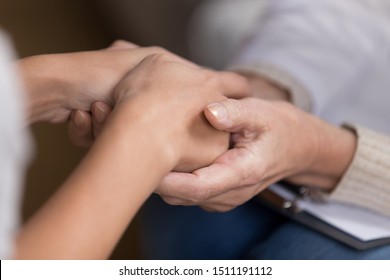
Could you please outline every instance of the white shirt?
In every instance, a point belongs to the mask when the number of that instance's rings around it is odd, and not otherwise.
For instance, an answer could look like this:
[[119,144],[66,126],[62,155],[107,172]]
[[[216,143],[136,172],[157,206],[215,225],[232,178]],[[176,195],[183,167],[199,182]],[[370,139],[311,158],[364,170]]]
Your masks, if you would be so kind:
[[12,66],[12,61],[15,57],[8,41],[4,34],[0,32],[0,259],[12,258],[13,246],[14,237],[19,226],[20,217],[21,189],[24,180],[26,164],[28,159],[30,138],[26,126],[25,117],[22,102],[23,97],[21,88],[15,70]]
[[[195,52],[195,57],[201,61],[207,60],[212,61],[212,66],[223,66],[220,60],[224,59],[225,66],[234,51],[237,57],[229,63],[235,70],[256,72],[291,90],[296,103],[305,109],[310,110],[324,119],[336,125],[346,122],[359,124],[381,132],[390,133],[390,109],[390,1],[386,0],[246,0],[239,1],[230,0],[213,0],[206,3],[207,7],[199,10],[194,19],[191,36],[195,38],[191,41],[192,45],[205,53]],[[311,104],[303,104],[305,100]]]
[[260,20],[249,44],[244,47],[234,63],[243,69],[247,67],[257,69],[271,67],[287,74],[304,89],[310,97],[312,112],[332,123],[338,125],[344,122],[360,124],[378,131],[390,133],[390,125],[388,121],[390,117],[390,12],[388,0],[280,0],[269,2],[268,15]]

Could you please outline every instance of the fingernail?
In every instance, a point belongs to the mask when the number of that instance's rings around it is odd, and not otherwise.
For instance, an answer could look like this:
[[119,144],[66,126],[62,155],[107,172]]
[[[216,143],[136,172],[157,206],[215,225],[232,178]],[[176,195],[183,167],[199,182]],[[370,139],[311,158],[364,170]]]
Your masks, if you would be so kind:
[[74,118],[74,123],[77,125],[75,126],[82,127],[85,122],[85,116],[79,111],[75,111],[74,113],[73,120]]
[[94,108],[94,117],[97,122],[103,122],[105,120],[106,116],[106,109],[98,105],[95,105]]
[[225,107],[219,103],[213,103],[209,105],[208,104],[207,108],[214,117],[218,120],[223,120],[227,119],[228,115],[228,113]]

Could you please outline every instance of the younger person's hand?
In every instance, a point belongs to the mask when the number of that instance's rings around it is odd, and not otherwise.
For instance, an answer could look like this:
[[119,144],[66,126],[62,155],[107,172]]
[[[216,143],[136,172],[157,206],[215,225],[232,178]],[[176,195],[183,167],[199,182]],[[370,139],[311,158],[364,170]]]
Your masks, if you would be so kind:
[[[111,106],[115,105],[112,94],[113,89],[126,73],[146,57],[152,54],[163,54],[169,52],[159,47],[148,47],[142,48],[128,42],[118,41],[109,48],[104,50],[59,54],[40,55],[26,58],[18,61],[17,65],[22,75],[27,94],[28,115],[30,123],[41,121],[55,123],[67,121],[73,109],[90,112],[92,104],[97,101],[102,101]],[[171,54],[184,63],[192,64],[193,63]]]
[[[153,125],[160,135],[163,149],[170,149],[169,153],[176,159],[175,170],[179,171],[188,172],[209,164],[218,156],[228,149],[229,141],[229,133],[217,130],[210,125],[204,116],[203,111],[208,103],[225,100],[226,96],[231,97],[243,96],[247,91],[247,84],[245,79],[233,73],[225,72],[215,72],[183,63],[170,55],[151,55],[146,58],[132,70],[128,74],[119,84],[114,91],[115,106],[112,118],[117,114],[126,115],[127,122],[140,122],[146,125]],[[123,129],[126,129],[126,124],[123,124]]]

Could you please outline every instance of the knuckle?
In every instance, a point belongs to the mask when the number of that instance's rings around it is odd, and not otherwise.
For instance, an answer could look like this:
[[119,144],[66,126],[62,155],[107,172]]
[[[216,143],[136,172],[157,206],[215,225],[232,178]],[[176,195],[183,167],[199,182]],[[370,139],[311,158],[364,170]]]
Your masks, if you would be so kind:
[[240,155],[239,155],[243,162],[241,166],[237,171],[233,169],[236,173],[237,178],[240,178],[240,183],[241,187],[254,185],[259,183],[263,180],[265,172],[265,165],[260,162],[259,164],[259,156],[255,153],[246,149],[242,149]]
[[150,55],[146,58],[146,59],[151,67],[151,68],[148,69],[150,75],[160,75],[168,72],[171,71],[170,63],[174,60],[173,59],[171,55],[163,53],[155,53]]
[[238,100],[228,99],[223,102],[226,104],[224,104],[231,118],[237,120],[239,123],[241,119],[241,118],[247,114],[247,108]]
[[254,174],[248,174],[247,176],[243,178],[244,185],[249,186],[254,185],[259,183],[261,179],[260,179],[258,175]]
[[205,201],[209,198],[209,193],[208,188],[204,188],[200,187],[202,188],[192,188],[188,195],[189,195],[188,199],[194,204],[199,204]]
[[165,61],[166,59],[166,55],[161,53],[155,53],[151,54],[146,58],[150,61],[154,63],[160,63]]
[[116,39],[112,44],[111,46],[117,46],[123,44],[125,41],[118,39]]
[[255,185],[260,183],[262,179],[262,175],[261,174],[257,172],[252,172],[254,173],[248,173],[244,175],[243,180],[244,185],[251,186],[251,185]]
[[204,80],[206,86],[214,88],[219,88],[220,84],[219,77],[218,79],[218,74],[214,71],[207,69],[201,69],[201,72],[203,76]]
[[149,46],[151,47],[147,47],[147,49],[150,53],[159,54],[166,54],[169,52],[163,48],[159,46]]

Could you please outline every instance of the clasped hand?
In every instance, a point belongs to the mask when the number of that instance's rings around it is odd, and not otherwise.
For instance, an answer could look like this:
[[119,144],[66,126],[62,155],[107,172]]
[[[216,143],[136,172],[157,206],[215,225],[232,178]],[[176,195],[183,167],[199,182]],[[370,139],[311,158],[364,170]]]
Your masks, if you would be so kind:
[[[270,185],[282,179],[301,184],[312,183],[327,191],[334,186],[344,170],[331,163],[335,167],[329,172],[322,173],[323,165],[335,149],[324,149],[326,140],[345,139],[345,143],[354,141],[350,134],[329,125],[286,102],[262,100],[258,98],[245,98],[241,100],[226,99],[226,97],[239,98],[249,94],[247,84],[234,73],[219,73],[204,69],[173,56],[155,55],[146,58],[133,69],[119,84],[114,91],[115,101],[119,103],[125,101],[141,108],[139,115],[155,112],[165,118],[166,127],[155,127],[163,132],[168,126],[172,126],[170,141],[174,141],[171,134],[185,136],[174,146],[181,156],[174,171],[166,176],[156,191],[168,203],[174,205],[198,205],[209,211],[228,211],[246,202]],[[111,106],[102,102],[97,102],[92,107],[92,116],[82,111],[73,112],[70,124],[70,136],[76,143],[89,144],[99,133],[111,112]],[[203,109],[206,118],[220,133],[211,128],[202,116]],[[230,134],[231,149],[227,150],[227,133]],[[83,122],[76,121],[79,116],[83,116]],[[342,161],[339,166],[344,166]]]
[[[175,171],[190,172],[200,167],[208,165],[218,156],[228,149],[229,141],[228,133],[214,129],[204,117],[203,110],[208,103],[223,100],[229,97],[241,97],[247,92],[247,84],[245,79],[234,73],[206,70],[159,47],[141,48],[133,44],[119,41],[107,50],[69,54],[40,56],[23,60],[21,64],[30,89],[36,89],[31,92],[31,119],[35,121],[40,120],[52,122],[62,122],[70,118],[69,132],[71,140],[81,146],[89,146],[102,129],[110,114],[114,117],[120,111],[127,111],[128,121],[133,122],[145,121],[146,125],[153,125],[160,135],[162,148],[169,149],[168,153],[176,160]],[[37,106],[41,110],[34,110],[35,103],[46,103],[36,101],[35,94],[41,98],[58,99],[58,103],[51,107]],[[38,71],[39,77],[28,75],[32,66],[54,70]],[[56,83],[53,87],[45,88],[38,86]],[[65,73],[60,78],[50,73]],[[94,121],[92,126],[91,115],[94,114]],[[41,94],[46,90],[48,94]],[[53,83],[48,83],[48,79]]]

